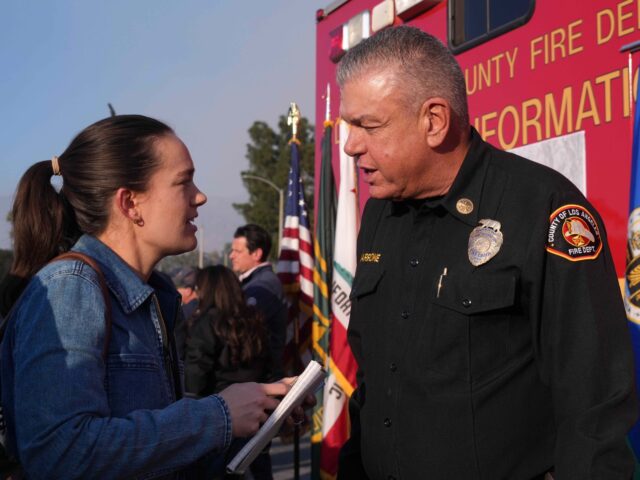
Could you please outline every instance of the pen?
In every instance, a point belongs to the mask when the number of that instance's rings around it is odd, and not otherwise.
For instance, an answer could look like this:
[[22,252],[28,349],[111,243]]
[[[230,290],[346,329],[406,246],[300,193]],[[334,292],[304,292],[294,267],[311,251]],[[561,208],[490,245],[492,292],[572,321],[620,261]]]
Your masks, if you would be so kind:
[[437,287],[437,293],[436,298],[439,298],[441,289],[443,284],[443,279],[447,274],[447,267],[444,267],[442,274],[440,275]]

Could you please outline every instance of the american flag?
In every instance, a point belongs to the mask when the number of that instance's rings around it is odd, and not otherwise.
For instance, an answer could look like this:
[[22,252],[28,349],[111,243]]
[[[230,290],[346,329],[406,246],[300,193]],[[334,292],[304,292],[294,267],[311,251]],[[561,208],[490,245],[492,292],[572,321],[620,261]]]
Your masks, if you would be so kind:
[[296,140],[291,140],[291,165],[289,174],[284,226],[280,255],[277,265],[277,272],[286,294],[289,305],[289,318],[287,328],[287,340],[284,357],[285,369],[291,374],[298,374],[311,358],[311,339],[313,308],[313,276],[314,262],[312,242],[302,180],[300,176],[300,160],[299,147]]

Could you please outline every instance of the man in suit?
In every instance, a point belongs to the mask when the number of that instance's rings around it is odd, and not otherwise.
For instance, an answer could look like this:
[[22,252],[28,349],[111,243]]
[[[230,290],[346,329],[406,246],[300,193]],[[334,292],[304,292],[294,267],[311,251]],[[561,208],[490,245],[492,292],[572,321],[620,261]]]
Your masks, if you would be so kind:
[[281,283],[267,260],[271,249],[271,236],[261,227],[253,223],[237,228],[232,243],[232,249],[229,256],[232,263],[232,269],[238,274],[249,304],[254,305],[264,314],[266,326],[269,333],[269,343],[273,360],[274,372],[276,376],[284,376],[283,361],[283,356],[286,338],[287,306]]

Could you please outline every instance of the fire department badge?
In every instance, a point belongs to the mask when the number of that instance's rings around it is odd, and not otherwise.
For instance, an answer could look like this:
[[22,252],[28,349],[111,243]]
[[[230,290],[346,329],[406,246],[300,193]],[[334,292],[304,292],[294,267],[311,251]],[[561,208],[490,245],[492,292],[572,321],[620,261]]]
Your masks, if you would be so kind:
[[499,221],[488,219],[481,219],[479,225],[470,234],[468,246],[468,256],[472,265],[477,266],[481,265],[487,262],[498,253],[503,243],[503,235],[500,229],[501,225]]
[[593,216],[583,206],[570,204],[561,207],[551,214],[546,249],[549,253],[560,256],[571,261],[591,260],[597,258],[602,248],[602,243],[598,226]]

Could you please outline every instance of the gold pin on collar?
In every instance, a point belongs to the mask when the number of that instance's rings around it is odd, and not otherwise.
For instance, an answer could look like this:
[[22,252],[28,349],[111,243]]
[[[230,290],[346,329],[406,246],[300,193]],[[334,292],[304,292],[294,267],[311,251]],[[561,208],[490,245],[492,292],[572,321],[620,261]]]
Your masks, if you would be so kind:
[[474,207],[473,203],[470,199],[464,198],[462,198],[457,201],[456,206],[457,211],[462,214],[469,214],[473,211]]

